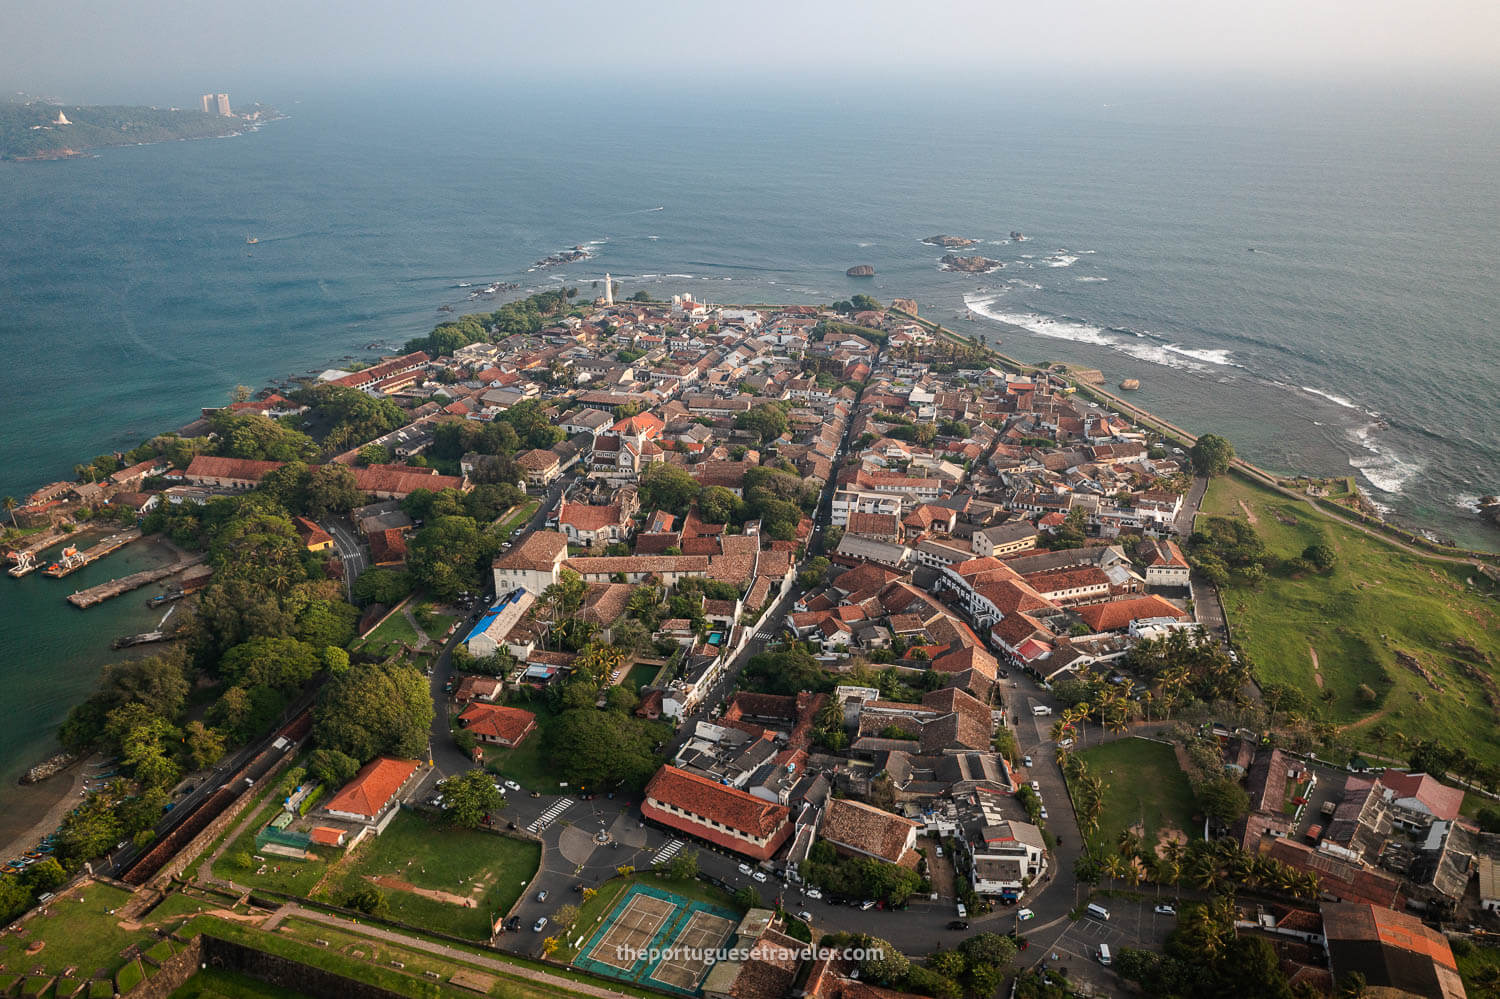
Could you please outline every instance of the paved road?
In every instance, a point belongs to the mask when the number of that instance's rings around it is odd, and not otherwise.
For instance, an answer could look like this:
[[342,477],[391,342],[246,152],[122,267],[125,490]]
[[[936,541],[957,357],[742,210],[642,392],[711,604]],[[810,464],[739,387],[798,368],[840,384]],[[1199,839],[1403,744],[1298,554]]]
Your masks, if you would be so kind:
[[346,593],[352,592],[352,587],[359,575],[369,567],[368,559],[354,533],[352,527],[340,521],[330,520],[324,527],[333,538],[345,570]]

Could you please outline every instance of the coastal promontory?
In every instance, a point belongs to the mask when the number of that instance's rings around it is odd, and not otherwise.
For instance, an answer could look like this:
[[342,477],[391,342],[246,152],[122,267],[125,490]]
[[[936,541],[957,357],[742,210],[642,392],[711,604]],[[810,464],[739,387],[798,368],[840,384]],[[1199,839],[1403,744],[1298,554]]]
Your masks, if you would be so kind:
[[268,121],[281,117],[274,109],[254,104],[250,111],[232,114],[212,114],[199,110],[137,106],[105,106],[63,105],[52,101],[32,100],[24,102],[0,102],[0,160],[21,161],[59,159],[85,155],[89,150],[113,146],[134,145],[184,139],[224,137],[251,130]]

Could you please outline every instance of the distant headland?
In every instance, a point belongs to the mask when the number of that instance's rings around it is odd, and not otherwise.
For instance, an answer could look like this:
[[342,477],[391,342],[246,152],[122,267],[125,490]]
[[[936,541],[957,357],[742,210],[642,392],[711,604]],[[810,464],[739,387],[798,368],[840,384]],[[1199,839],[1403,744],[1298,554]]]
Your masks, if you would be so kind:
[[255,130],[263,124],[284,116],[269,106],[254,103],[247,111],[231,112],[228,94],[204,95],[196,108],[107,105],[67,105],[52,99],[22,98],[0,102],[0,160],[23,161],[52,160],[87,155],[92,149],[187,139],[225,137]]

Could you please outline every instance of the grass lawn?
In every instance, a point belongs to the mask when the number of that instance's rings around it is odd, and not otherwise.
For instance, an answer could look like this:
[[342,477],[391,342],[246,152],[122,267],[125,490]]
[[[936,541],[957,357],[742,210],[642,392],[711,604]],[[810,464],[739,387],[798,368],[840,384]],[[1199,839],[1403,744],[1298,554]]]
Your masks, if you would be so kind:
[[[1236,477],[1220,477],[1213,481],[1203,504],[1204,513],[1245,518],[1247,508],[1269,552],[1283,558],[1297,557],[1308,544],[1327,541],[1338,557],[1332,572],[1293,578],[1279,571],[1269,573],[1258,591],[1236,578],[1223,590],[1225,608],[1235,640],[1248,652],[1262,684],[1281,683],[1300,691],[1313,709],[1344,730],[1343,739],[1354,747],[1401,756],[1394,732],[1413,739],[1432,738],[1493,764],[1500,764],[1500,730],[1493,723],[1500,701],[1500,611],[1494,584],[1470,568],[1413,555],[1324,516],[1307,505]],[[1358,692],[1362,684],[1375,694],[1373,702]]]
[[414,614],[419,624],[429,639],[435,642],[441,642],[450,626],[458,619],[457,615],[443,613],[439,612],[437,605],[430,601],[424,601],[414,609]]
[[624,680],[623,686],[631,692],[638,694],[642,686],[649,684],[660,670],[659,666],[644,664],[637,664],[630,669]]
[[556,766],[546,758],[543,747],[545,730],[558,712],[543,698],[531,701],[516,701],[513,706],[533,712],[537,719],[537,728],[515,749],[507,749],[490,746],[484,747],[485,768],[491,772],[516,781],[527,790],[552,790],[558,781]]
[[507,516],[491,525],[490,532],[498,536],[508,538],[512,531],[528,522],[535,513],[540,503],[539,499],[531,498],[518,506]]
[[355,650],[381,656],[393,653],[399,642],[415,648],[419,641],[418,634],[401,610],[396,610],[364,639],[356,643]]
[[1462,942],[1455,941],[1454,953],[1459,973],[1469,995],[1480,996],[1493,994],[1482,989],[1480,984],[1488,968],[1500,969],[1500,947],[1487,946],[1471,942],[1466,945]]
[[[238,884],[267,889],[306,898],[328,868],[328,856],[315,848],[308,852],[315,858],[301,861],[271,854],[257,854],[255,836],[280,810],[281,796],[278,792],[281,783],[279,779],[263,792],[261,799],[253,805],[254,819],[234,841],[228,845],[213,866],[214,876],[231,880]],[[258,855],[265,860],[256,860]]]
[[[109,977],[126,964],[120,952],[133,944],[148,945],[152,939],[148,933],[123,931],[108,911],[123,906],[129,897],[128,893],[103,884],[89,884],[77,891],[48,903],[46,916],[38,915],[27,921],[23,934],[5,933],[0,939],[0,963],[8,970],[27,970],[42,966],[50,974],[59,974],[68,967],[77,967],[79,977]],[[32,957],[25,956],[25,949],[37,939],[45,942],[43,949]]]
[[1159,833],[1173,829],[1193,839],[1200,833],[1192,819],[1196,806],[1187,778],[1178,765],[1173,749],[1169,745],[1136,738],[1128,738],[1080,750],[1078,756],[1087,762],[1090,773],[1105,782],[1104,800],[1097,830],[1089,839],[1091,847],[1106,853],[1115,852],[1121,832],[1133,826],[1144,827],[1144,844],[1154,848]]
[[[320,896],[337,903],[344,894],[370,885],[373,878],[390,878],[408,886],[376,883],[389,900],[391,917],[409,925],[429,927],[476,940],[488,940],[494,916],[509,909],[529,884],[540,863],[540,845],[485,832],[454,829],[434,824],[413,812],[402,811],[380,837],[368,840],[341,863],[320,888]],[[427,896],[420,891],[443,892],[455,897],[451,901]],[[473,900],[473,908],[461,904],[458,897]]]

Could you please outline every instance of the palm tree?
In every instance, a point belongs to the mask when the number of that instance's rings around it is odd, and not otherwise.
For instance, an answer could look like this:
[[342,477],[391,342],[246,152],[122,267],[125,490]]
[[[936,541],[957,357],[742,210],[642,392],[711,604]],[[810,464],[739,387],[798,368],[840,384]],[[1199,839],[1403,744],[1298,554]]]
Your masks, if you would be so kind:
[[0,505],[8,515],[11,521],[12,527],[17,527],[15,519],[14,512],[19,505],[19,503],[15,497],[7,495],[2,499],[0,499]]
[[1124,858],[1118,854],[1111,854],[1105,858],[1102,864],[1104,871],[1111,877],[1112,885],[1125,875],[1126,865]]

